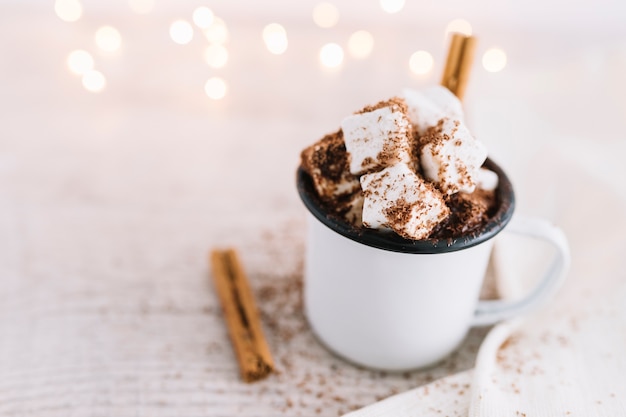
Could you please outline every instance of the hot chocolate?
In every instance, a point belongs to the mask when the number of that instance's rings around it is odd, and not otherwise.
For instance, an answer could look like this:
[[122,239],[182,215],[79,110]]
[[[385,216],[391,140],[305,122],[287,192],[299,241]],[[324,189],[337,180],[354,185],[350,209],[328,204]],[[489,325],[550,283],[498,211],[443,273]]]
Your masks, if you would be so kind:
[[401,97],[395,97],[364,108],[343,119],[339,130],[326,136],[303,151],[301,155],[301,167],[310,177],[320,201],[329,215],[339,218],[357,228],[379,229],[383,233],[393,232],[408,240],[456,238],[477,233],[490,220],[496,209],[497,173],[483,167],[488,154],[485,146],[473,137],[464,122],[461,103],[446,87],[434,86],[423,90],[406,90]]

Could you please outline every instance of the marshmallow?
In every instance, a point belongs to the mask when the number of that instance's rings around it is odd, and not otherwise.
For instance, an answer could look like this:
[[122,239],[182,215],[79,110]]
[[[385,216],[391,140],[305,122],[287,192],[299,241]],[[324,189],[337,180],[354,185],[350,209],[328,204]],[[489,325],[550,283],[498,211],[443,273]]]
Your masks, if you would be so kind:
[[430,128],[436,126],[441,118],[448,117],[458,120],[463,120],[463,111],[461,103],[459,99],[445,87],[437,85],[420,90],[406,89],[402,93],[407,106],[409,119],[418,133],[422,135]]
[[342,137],[341,131],[327,135],[314,144],[302,151],[301,156],[301,166],[308,172],[312,179],[316,190],[319,196],[325,200],[332,200],[341,196],[351,194],[360,189],[360,184],[358,178],[349,173],[348,166],[348,157]]
[[434,182],[441,191],[449,195],[461,191],[468,193],[473,192],[476,186],[476,180],[480,168],[487,157],[487,151],[484,145],[473,137],[465,125],[458,120],[443,118],[437,126],[428,130],[425,136],[420,139],[422,146],[420,153],[420,163],[426,178]]
[[482,190],[489,191],[493,191],[497,188],[499,181],[498,175],[496,173],[485,168],[480,168],[475,179],[477,188]]
[[421,178],[404,163],[399,163],[378,172],[363,175],[360,179],[365,198],[363,206],[362,222],[365,227],[372,228],[388,227],[403,237],[416,240],[426,238],[437,225],[448,216],[449,211],[440,192]]
[[381,169],[399,162],[411,163],[412,147],[413,142],[411,125],[406,113],[406,106],[401,99],[394,98],[371,107],[367,107],[358,113],[347,117],[341,123],[345,145],[350,158],[350,172],[356,176],[370,171]]

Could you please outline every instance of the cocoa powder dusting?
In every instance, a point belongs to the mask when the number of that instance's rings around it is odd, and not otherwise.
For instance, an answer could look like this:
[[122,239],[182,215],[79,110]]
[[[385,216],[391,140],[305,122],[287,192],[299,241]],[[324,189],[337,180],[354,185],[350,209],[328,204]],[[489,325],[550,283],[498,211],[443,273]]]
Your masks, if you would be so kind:
[[420,150],[425,145],[431,143],[437,143],[442,144],[443,129],[444,119],[440,119],[436,125],[427,129],[423,135],[417,137],[416,140],[417,145]]
[[393,112],[401,112],[407,115],[408,111],[408,108],[404,99],[399,97],[393,97],[388,100],[384,101],[371,105],[365,107],[355,114],[360,114],[370,112],[386,107],[390,107]]
[[383,145],[382,150],[377,154],[376,158],[378,162],[379,167],[370,171],[376,171],[391,165],[397,161],[398,150],[400,147],[398,143],[402,140],[399,138],[393,138],[393,140],[386,141]]
[[[385,209],[385,215],[389,221],[388,226],[398,233],[402,235],[402,231],[407,223],[411,220],[413,208],[421,202],[414,203],[410,203],[403,199],[399,199],[395,204]],[[410,239],[410,236],[402,236],[409,239]]]
[[450,214],[444,221],[437,225],[429,237],[439,239],[444,239],[455,238],[481,232],[479,231],[486,225],[494,214],[497,207],[495,195],[495,191],[477,190],[470,194],[460,192],[446,197],[446,204],[450,210]]
[[328,211],[330,215],[344,219],[355,225],[361,225],[362,195],[358,178],[349,172],[349,157],[343,139],[343,134],[341,130],[327,135],[311,146],[301,152],[301,166],[310,176],[318,196]]
[[367,158],[364,158],[361,164],[361,167],[365,169],[365,168],[369,168],[371,170],[375,170],[380,167],[377,166],[379,165],[374,165],[374,159],[370,157],[365,157]]
[[336,181],[340,180],[349,170],[349,163],[348,156],[343,139],[343,132],[340,130],[336,132],[326,135],[318,142],[302,151],[301,156],[301,165],[311,176],[317,170],[319,170],[319,174],[326,178]]
[[[321,203],[330,217],[346,221],[357,229],[364,227],[361,221],[363,200],[369,198],[385,198],[386,190],[362,190],[359,183],[359,177],[349,173],[350,156],[346,149],[341,129],[336,132],[327,135],[301,153],[301,166],[311,177]],[[485,226],[496,211],[495,192],[477,190],[471,194],[456,192],[458,188],[443,184],[437,186],[428,180],[424,185],[438,192],[443,192],[449,215],[442,221],[434,221],[424,225],[425,230],[433,229],[427,238],[440,239],[453,239],[477,233]],[[411,145],[411,157],[415,162],[411,168],[423,178],[418,162],[418,155],[424,151],[424,147],[428,145],[427,153],[439,154],[444,144],[452,139],[444,130],[444,125],[448,119],[443,118],[420,137],[410,126],[405,129],[397,124],[398,135],[407,137],[390,137],[376,157],[364,159],[362,165],[368,167],[368,172],[380,170],[398,161],[398,143],[409,137]],[[425,211],[426,207],[418,207],[425,202],[409,203],[405,198],[385,210],[385,214],[390,220],[388,226],[404,238],[411,239],[404,230],[413,216],[421,211]],[[443,178],[448,170],[453,169],[459,174],[461,187],[468,188],[473,185],[473,181],[464,165],[452,160],[448,156],[447,160],[440,161],[439,176]],[[402,112],[406,114],[407,106],[403,99],[395,97],[361,109],[356,114],[370,112],[387,107],[393,112]],[[453,121],[454,125],[451,131],[453,137],[460,125],[459,121]],[[463,146],[459,138],[453,145]],[[370,187],[377,188],[378,183],[372,182]]]

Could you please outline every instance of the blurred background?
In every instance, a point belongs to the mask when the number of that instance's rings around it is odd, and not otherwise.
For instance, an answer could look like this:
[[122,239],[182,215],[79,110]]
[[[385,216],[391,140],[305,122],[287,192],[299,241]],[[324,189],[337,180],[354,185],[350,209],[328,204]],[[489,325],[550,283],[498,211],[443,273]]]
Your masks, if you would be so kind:
[[[567,231],[573,249],[573,275],[582,285],[562,292],[593,293],[598,270],[623,271],[623,213],[626,206],[626,134],[626,2],[619,0],[439,1],[365,0],[303,1],[0,0],[0,414],[6,415],[278,415],[338,414],[471,366],[484,331],[473,331],[461,350],[438,368],[406,375],[383,375],[354,368],[328,354],[308,332],[298,300],[303,254],[305,212],[293,184],[300,151],[339,126],[345,115],[413,88],[439,83],[451,32],[473,33],[479,41],[464,105],[469,126],[511,178],[517,194],[517,213],[547,217]],[[208,280],[207,252],[212,246],[237,246],[257,294],[266,294],[260,305],[281,373],[263,385],[241,385],[214,291]],[[319,397],[317,389],[339,390]],[[315,389],[301,389],[319,380]]]
[[[394,0],[348,1],[187,1],[133,0],[102,2],[84,0],[2,1],[0,130],[6,160],[12,147],[28,146],[33,157],[58,154],[53,169],[71,169],[59,161],[67,156],[75,164],[89,164],[93,178],[82,176],[73,180],[84,183],[93,198],[109,198],[110,192],[130,203],[139,197],[131,195],[137,187],[147,190],[141,195],[151,204],[152,196],[177,187],[177,197],[168,203],[193,207],[228,213],[232,204],[217,197],[232,185],[211,180],[226,173],[237,180],[239,203],[262,210],[275,199],[281,204],[299,204],[292,190],[292,175],[300,149],[337,127],[343,117],[359,108],[400,93],[403,88],[439,83],[450,31],[470,32],[480,39],[465,107],[476,136],[487,144],[494,159],[502,161],[516,181],[524,182],[529,161],[564,136],[570,148],[587,148],[579,139],[591,139],[604,158],[619,154],[609,147],[625,128],[626,6],[622,1],[451,1],[425,2]],[[31,171],[43,183],[60,180],[42,168]],[[256,192],[267,182],[275,184],[269,197],[259,199]],[[532,166],[544,176],[552,168],[547,160]],[[595,158],[595,149],[585,149],[586,158]],[[49,184],[45,188],[50,192],[61,184]],[[526,184],[519,184],[519,192],[526,193]],[[229,159],[226,168],[216,162]]]

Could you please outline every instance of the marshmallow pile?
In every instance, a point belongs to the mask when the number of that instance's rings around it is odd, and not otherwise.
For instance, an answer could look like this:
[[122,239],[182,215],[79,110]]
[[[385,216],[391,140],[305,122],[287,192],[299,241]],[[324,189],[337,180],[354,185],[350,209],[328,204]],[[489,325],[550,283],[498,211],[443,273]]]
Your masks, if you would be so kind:
[[334,207],[335,212],[354,224],[369,228],[391,230],[405,238],[416,240],[428,238],[435,228],[451,215],[447,204],[456,193],[471,194],[477,189],[494,190],[497,186],[498,179],[496,174],[481,167],[488,156],[485,146],[473,137],[464,122],[461,103],[449,90],[441,86],[433,86],[422,90],[405,90],[402,95],[363,109],[343,120],[339,131],[326,137],[302,152],[302,166],[310,175],[318,195]]

